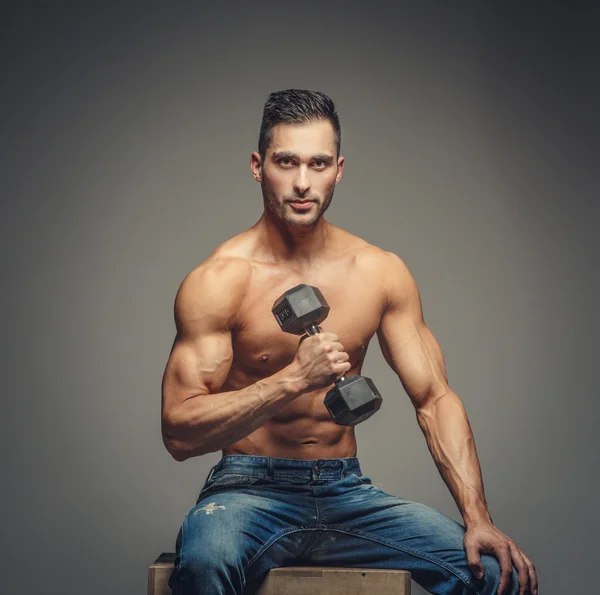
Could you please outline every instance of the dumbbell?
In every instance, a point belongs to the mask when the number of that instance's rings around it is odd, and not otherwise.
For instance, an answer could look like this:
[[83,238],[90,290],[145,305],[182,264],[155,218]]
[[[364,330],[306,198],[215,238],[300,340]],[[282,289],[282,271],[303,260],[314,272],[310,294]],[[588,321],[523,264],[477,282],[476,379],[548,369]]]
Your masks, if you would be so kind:
[[[314,335],[320,332],[318,325],[327,318],[330,308],[319,288],[304,284],[300,284],[288,290],[274,302],[272,312],[283,331],[297,335],[307,334]],[[356,376],[348,377],[344,376],[335,382],[335,386],[326,393],[324,403],[334,421],[339,425],[354,426],[372,416],[380,407],[382,403],[382,398],[371,379],[363,376]]]

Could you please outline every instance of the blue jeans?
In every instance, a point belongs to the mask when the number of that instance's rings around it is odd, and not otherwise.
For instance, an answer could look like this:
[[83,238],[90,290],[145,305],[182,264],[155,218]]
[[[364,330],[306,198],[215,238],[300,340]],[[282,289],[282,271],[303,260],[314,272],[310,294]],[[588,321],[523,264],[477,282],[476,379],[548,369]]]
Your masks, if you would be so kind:
[[[234,455],[224,457],[211,470],[194,506],[185,516],[176,541],[176,557],[169,583],[174,595],[208,595],[254,593],[270,569],[283,566],[306,565],[398,569],[410,570],[413,580],[431,593],[442,595],[491,595],[496,593],[500,576],[499,561],[492,555],[480,554],[485,573],[483,580],[476,579],[469,569],[463,544],[464,526],[433,508],[388,494],[371,483],[371,478],[362,474],[357,458],[310,460]],[[509,595],[518,595],[518,576],[514,567]]]

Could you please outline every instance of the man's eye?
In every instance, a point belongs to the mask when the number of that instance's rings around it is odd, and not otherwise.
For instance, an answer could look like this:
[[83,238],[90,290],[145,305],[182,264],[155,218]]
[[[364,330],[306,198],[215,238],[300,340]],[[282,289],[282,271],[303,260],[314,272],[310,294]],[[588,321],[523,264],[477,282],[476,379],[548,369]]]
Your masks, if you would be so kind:
[[283,158],[279,160],[279,164],[285,167],[286,167],[292,164],[292,162],[290,159],[286,158]]
[[327,163],[325,161],[321,160],[318,160],[314,162],[314,166],[318,168],[318,169],[322,169],[327,166]]

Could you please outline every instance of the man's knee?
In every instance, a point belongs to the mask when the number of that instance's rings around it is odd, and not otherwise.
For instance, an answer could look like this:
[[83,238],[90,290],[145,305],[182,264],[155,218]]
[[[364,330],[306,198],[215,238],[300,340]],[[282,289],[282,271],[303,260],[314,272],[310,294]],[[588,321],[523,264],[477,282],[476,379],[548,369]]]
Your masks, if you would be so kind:
[[[481,590],[482,595],[496,595],[497,590],[500,583],[501,573],[501,569],[499,561],[494,555],[481,554],[481,561],[484,567],[484,577],[480,582],[485,585]],[[505,591],[505,595],[518,595],[519,591],[518,573],[515,567],[512,565],[512,573],[510,579],[510,583],[507,590]]]

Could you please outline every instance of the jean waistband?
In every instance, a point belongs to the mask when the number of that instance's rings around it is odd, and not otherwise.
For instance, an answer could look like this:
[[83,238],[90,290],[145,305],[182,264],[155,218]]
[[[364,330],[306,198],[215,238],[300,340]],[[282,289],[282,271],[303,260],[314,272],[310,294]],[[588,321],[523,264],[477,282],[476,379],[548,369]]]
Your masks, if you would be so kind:
[[277,480],[284,480],[291,477],[309,480],[317,479],[328,480],[340,479],[350,474],[362,475],[359,462],[356,457],[332,459],[320,459],[310,460],[266,457],[249,455],[226,455],[212,468],[207,479],[208,482],[214,474],[227,473],[236,473],[248,475],[259,475]]

